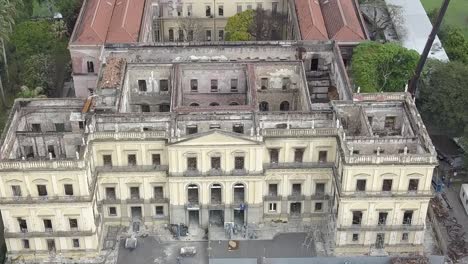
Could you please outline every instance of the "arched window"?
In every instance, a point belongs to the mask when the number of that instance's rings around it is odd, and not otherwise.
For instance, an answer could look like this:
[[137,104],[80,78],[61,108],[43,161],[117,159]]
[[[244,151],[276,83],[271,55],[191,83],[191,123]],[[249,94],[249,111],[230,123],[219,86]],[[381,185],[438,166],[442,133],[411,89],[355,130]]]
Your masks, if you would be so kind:
[[213,102],[208,105],[210,106],[219,106],[219,103]]
[[228,105],[232,106],[236,106],[240,104],[236,102],[232,102]]
[[197,205],[199,202],[199,189],[198,185],[192,184],[191,184],[187,186],[187,200],[190,206],[191,205]]
[[91,61],[87,61],[87,69],[88,73],[94,73],[94,63]]
[[268,102],[262,101],[259,105],[259,110],[262,111],[267,111],[269,110],[269,106]]
[[219,184],[212,184],[210,188],[211,204],[221,204],[222,202],[222,186]]
[[197,103],[191,103],[190,106],[194,107],[198,107],[200,105]]
[[234,191],[234,203],[238,204],[240,203],[244,203],[245,201],[245,185],[241,183],[238,183],[233,186]]
[[160,108],[160,112],[169,112],[170,110],[170,105],[167,103],[162,103],[159,108]]
[[290,105],[288,101],[285,101],[281,102],[280,106],[280,110],[283,111],[289,111]]

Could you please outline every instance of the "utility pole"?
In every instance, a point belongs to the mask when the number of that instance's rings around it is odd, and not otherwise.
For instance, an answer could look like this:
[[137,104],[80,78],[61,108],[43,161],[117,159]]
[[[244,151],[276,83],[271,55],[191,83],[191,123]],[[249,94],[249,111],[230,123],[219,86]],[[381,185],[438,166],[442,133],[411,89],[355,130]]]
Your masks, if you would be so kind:
[[410,81],[408,90],[411,94],[413,98],[416,96],[416,93],[419,79],[425,64],[428,56],[431,49],[436,36],[439,30],[444,17],[446,12],[449,5],[450,0],[444,0],[444,1],[437,17],[437,19],[430,34],[423,52],[418,63],[416,70],[414,75]]

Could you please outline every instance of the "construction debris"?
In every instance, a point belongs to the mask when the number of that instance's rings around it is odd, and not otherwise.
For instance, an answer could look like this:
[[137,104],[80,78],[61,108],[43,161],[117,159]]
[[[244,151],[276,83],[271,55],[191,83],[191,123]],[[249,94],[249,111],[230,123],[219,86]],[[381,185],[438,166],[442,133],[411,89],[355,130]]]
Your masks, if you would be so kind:
[[102,89],[113,89],[119,87],[121,82],[124,66],[126,62],[123,58],[109,58],[103,70],[102,77],[100,81],[99,87]]
[[390,263],[393,264],[429,264],[430,262],[428,258],[424,256],[415,256],[413,257],[394,257],[392,258]]

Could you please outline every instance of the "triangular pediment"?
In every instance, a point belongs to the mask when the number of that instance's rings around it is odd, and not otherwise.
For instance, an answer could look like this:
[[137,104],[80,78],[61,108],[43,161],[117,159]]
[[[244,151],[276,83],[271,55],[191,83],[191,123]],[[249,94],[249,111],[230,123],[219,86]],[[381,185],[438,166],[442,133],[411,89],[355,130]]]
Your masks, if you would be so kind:
[[231,133],[219,130],[213,130],[208,132],[191,135],[191,136],[178,142],[172,144],[170,145],[177,146],[209,146],[230,145],[257,145],[261,144],[261,143],[233,133]]

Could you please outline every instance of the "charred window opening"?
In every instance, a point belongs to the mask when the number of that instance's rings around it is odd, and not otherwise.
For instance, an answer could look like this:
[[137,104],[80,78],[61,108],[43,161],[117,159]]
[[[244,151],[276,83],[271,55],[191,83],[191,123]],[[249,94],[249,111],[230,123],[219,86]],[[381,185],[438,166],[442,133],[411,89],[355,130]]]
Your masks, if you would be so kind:
[[328,152],[326,151],[319,151],[319,162],[322,163],[328,162],[327,161]]
[[268,195],[271,196],[277,196],[278,194],[278,184],[269,184],[268,187]]
[[352,225],[361,225],[362,221],[362,217],[363,215],[362,211],[353,211],[352,214]]
[[222,189],[220,184],[213,184],[211,187],[211,204],[220,204],[222,200],[222,196],[221,191]]
[[161,186],[155,186],[153,189],[153,194],[155,199],[163,199],[164,197],[163,187]]
[[112,156],[110,155],[104,155],[102,156],[103,160],[103,165],[108,167],[112,167]]
[[106,195],[106,199],[111,200],[116,200],[116,192],[114,187],[106,187],[105,190]]
[[386,225],[388,213],[386,212],[379,212],[378,221],[378,225]]
[[412,191],[414,192],[418,190],[419,180],[417,179],[411,179],[409,180],[408,191]]
[[187,160],[187,170],[192,171],[196,171],[197,169],[197,158],[195,157],[188,157]]
[[47,190],[47,189],[46,185],[37,185],[37,189],[39,197],[40,196],[46,196],[48,195]]
[[245,158],[243,157],[235,157],[235,165],[234,163],[235,170],[244,170],[245,168],[245,163],[244,165]]
[[268,78],[261,78],[261,90],[265,90],[268,89]]
[[290,193],[294,196],[300,196],[302,192],[302,184],[298,183],[294,184],[292,184],[292,193]]
[[270,163],[272,163],[277,164],[279,160],[279,149],[271,149],[269,150],[270,158]]
[[194,79],[193,78],[190,82],[191,92],[198,92],[198,80]]
[[127,157],[127,161],[129,166],[136,166],[137,164],[137,159],[135,154],[128,154]]
[[188,202],[191,204],[198,204],[199,202],[199,193],[198,186],[193,184],[188,186]]
[[234,187],[234,203],[238,204],[243,203],[244,203],[245,199],[245,186],[242,184],[235,184]]
[[19,218],[17,219],[19,227],[21,232],[27,232],[28,230],[27,221],[25,219]]
[[413,211],[405,211],[403,217],[403,225],[411,225],[412,223],[413,215]]
[[64,184],[64,191],[65,195],[70,195],[70,196],[74,195],[73,185],[71,184]]
[[141,107],[141,112],[150,112],[150,106],[147,104],[142,104]]
[[193,126],[187,126],[186,128],[186,132],[188,135],[198,133],[198,129],[196,125],[191,125]]
[[382,191],[386,192],[390,192],[392,188],[392,180],[390,179],[385,179],[383,180]]
[[161,165],[161,158],[160,154],[152,154],[152,165],[157,166]]
[[302,163],[303,161],[304,149],[302,148],[298,148],[300,149],[295,149],[294,154],[294,161],[297,163]]
[[211,157],[211,169],[218,170],[221,168],[221,158],[219,157]]
[[357,179],[356,186],[356,191],[360,192],[364,192],[366,189],[366,180],[362,179],[358,180]]
[[263,101],[263,103],[262,101],[259,105],[259,110],[262,111],[269,111],[269,106],[268,102]]
[[139,187],[130,187],[130,198],[133,199],[140,199],[140,196]]
[[139,91],[144,92],[148,91],[147,90],[147,84],[146,80],[138,80],[138,83]]
[[280,107],[280,111],[289,111],[290,109],[290,105],[288,101],[283,101],[282,103],[281,101]]
[[245,133],[244,132],[244,128],[242,124],[237,124],[233,125],[233,132],[241,134]]
[[165,79],[161,79],[163,80],[159,80],[160,91],[163,92],[167,92],[169,89],[169,81]]

